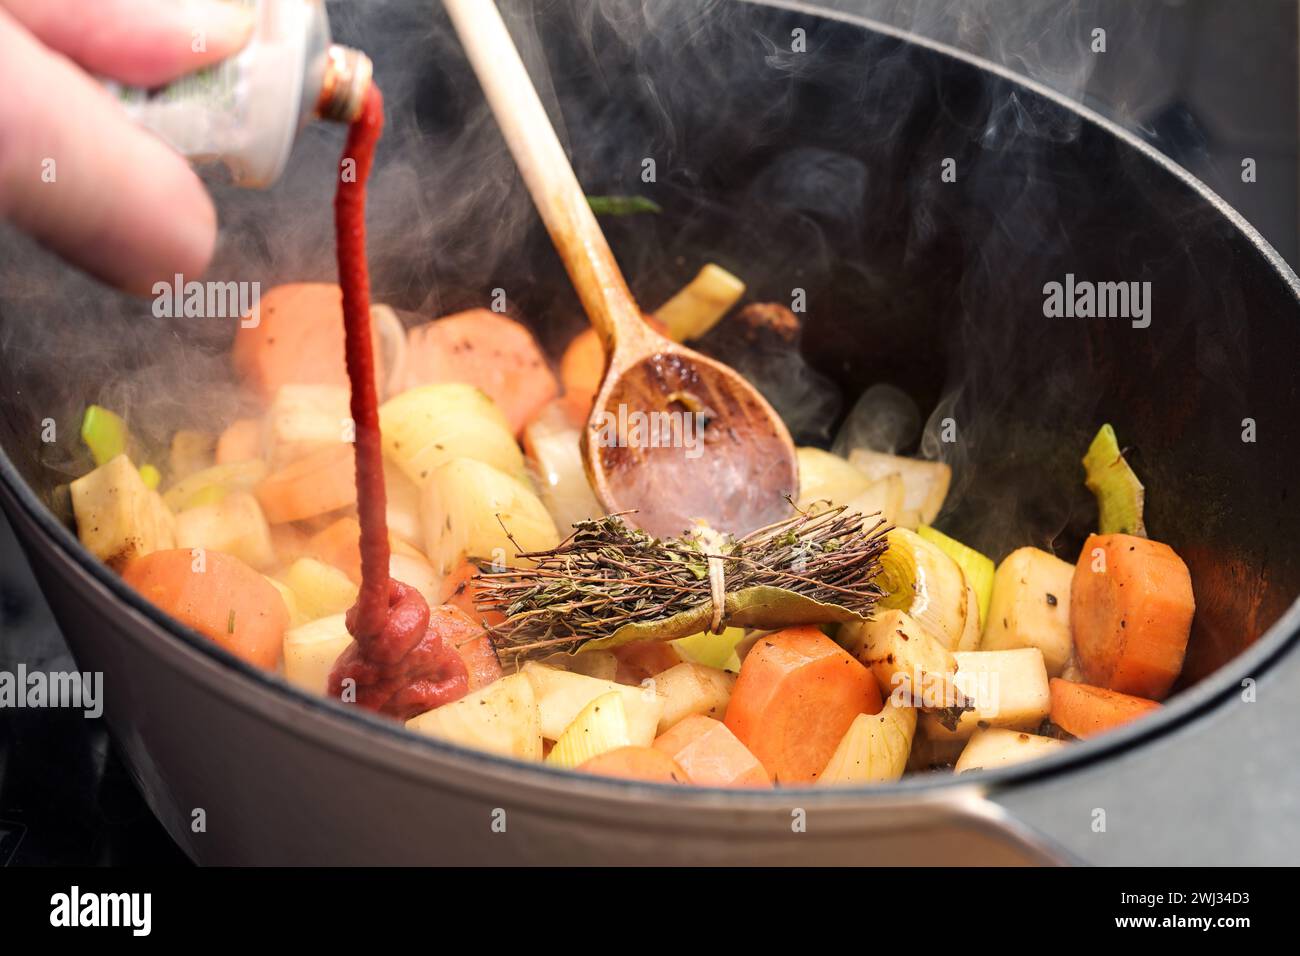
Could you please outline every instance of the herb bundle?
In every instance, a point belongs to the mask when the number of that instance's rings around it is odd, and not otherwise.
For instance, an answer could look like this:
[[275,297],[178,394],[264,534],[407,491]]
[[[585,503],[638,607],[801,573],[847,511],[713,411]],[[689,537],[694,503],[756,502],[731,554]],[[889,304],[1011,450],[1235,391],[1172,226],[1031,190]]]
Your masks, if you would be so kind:
[[[629,526],[618,514],[579,523],[570,536],[553,550],[520,554],[521,567],[484,568],[475,597],[478,610],[502,613],[506,620],[491,630],[499,654],[519,659],[648,640],[667,640],[728,626],[771,628],[866,619],[883,593],[875,583],[889,526],[882,520],[851,513],[841,506],[816,514],[803,512],[737,539],[706,535],[660,540]],[[721,609],[714,602],[718,594],[723,596]]]

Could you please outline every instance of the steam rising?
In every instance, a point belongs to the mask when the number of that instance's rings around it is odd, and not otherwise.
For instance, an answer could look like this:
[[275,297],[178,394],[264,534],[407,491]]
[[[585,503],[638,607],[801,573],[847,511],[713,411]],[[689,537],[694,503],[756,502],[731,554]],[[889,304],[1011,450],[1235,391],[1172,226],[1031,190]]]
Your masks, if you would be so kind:
[[[1005,82],[941,91],[935,109],[931,61],[904,45],[830,35],[814,18],[766,13],[743,3],[664,0],[502,3],[524,57],[589,193],[649,195],[666,213],[604,223],[637,299],[651,311],[712,259],[748,281],[751,299],[790,303],[800,289],[808,295],[804,352],[755,353],[744,370],[784,412],[798,440],[830,445],[839,413],[877,382],[907,393],[881,421],[857,420],[868,442],[914,452],[916,404],[928,418],[918,451],[955,465],[950,510],[979,514],[986,542],[1040,543],[1043,526],[1064,527],[1069,514],[1025,516],[1003,500],[972,499],[966,458],[1012,411],[997,369],[1019,333],[1012,323],[975,325],[967,315],[986,315],[1010,272],[1068,243],[1054,215],[1052,180],[1038,146],[1069,141],[1079,132],[1072,114],[1044,109]],[[554,354],[585,322],[444,15],[436,4],[372,0],[329,4],[335,37],[371,52],[388,107],[368,209],[373,299],[427,318],[486,302],[498,287]],[[94,401],[124,413],[145,442],[161,449],[177,426],[216,430],[249,408],[229,376],[225,355],[235,328],[231,320],[155,319],[148,303],[108,292],[10,232],[3,241],[0,342],[6,374],[28,391],[36,419],[57,417],[61,439],[39,449],[39,465],[65,477],[87,467],[74,439],[80,410]],[[262,283],[335,280],[331,198],[344,131],[317,124],[300,137],[285,180],[266,193],[245,193],[213,182],[223,230],[209,278]],[[891,0],[866,5],[881,20],[975,49],[1068,92],[1082,90],[1092,62],[1077,3],[1013,18],[996,2],[924,4]],[[1043,355],[1038,427],[1079,394],[1058,394],[1056,366],[1070,357]],[[963,185],[942,184],[929,162],[944,154],[958,157]],[[987,163],[974,181],[964,178],[975,151],[1007,158],[1000,175]],[[916,340],[917,315],[948,322],[944,339]],[[807,50],[794,51],[791,22],[807,30]],[[940,440],[946,418],[957,420],[958,442]],[[869,123],[871,142],[845,149]],[[982,216],[958,211],[954,199],[973,205]],[[977,131],[963,125],[972,114],[985,118]]]

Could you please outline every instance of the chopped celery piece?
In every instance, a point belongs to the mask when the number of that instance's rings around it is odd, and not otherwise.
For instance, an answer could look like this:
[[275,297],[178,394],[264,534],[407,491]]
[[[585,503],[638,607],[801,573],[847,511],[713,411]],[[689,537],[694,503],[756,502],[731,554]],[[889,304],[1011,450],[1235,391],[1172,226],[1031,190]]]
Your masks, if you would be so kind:
[[706,631],[684,637],[670,642],[688,661],[737,673],[740,669],[741,662],[736,649],[739,642],[743,639],[745,632],[743,628],[729,627],[720,634],[714,634]]
[[84,414],[80,433],[83,441],[88,447],[97,466],[101,466],[126,451],[128,440],[128,431],[125,423],[120,416],[98,405],[89,405]]
[[145,464],[139,467],[139,473],[146,487],[152,490],[156,490],[160,483],[161,479],[161,475],[158,469],[151,464]]
[[967,584],[974,589],[978,602],[981,626],[987,618],[992,595],[995,572],[995,565],[991,559],[928,525],[920,525],[916,533],[923,539],[931,542],[951,558],[963,571]]
[[1144,487],[1123,456],[1111,424],[1104,424],[1096,435],[1082,461],[1086,472],[1085,484],[1093,493],[1098,503],[1099,517],[1098,527],[1101,534],[1121,533],[1147,537],[1143,518],[1144,504]]

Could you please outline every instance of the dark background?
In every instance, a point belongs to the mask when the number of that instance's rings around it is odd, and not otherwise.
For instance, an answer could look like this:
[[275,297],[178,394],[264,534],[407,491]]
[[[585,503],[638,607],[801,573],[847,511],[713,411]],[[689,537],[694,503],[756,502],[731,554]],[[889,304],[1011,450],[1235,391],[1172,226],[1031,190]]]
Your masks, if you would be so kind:
[[[1294,267],[1300,262],[1299,147],[1300,75],[1297,64],[1298,8],[1294,0],[899,0],[824,0],[808,5],[861,13],[972,52],[1078,99],[1138,133],[1195,174],[1240,211]],[[63,710],[0,710],[0,864],[119,864],[183,862],[183,858],[151,816],[112,749],[103,724]],[[20,661],[39,671],[76,669],[6,524],[0,517],[0,670],[13,672]],[[1094,27],[1106,29],[1106,53],[1093,55],[1088,46]],[[1257,160],[1257,182],[1243,183],[1240,163],[1247,157]]]

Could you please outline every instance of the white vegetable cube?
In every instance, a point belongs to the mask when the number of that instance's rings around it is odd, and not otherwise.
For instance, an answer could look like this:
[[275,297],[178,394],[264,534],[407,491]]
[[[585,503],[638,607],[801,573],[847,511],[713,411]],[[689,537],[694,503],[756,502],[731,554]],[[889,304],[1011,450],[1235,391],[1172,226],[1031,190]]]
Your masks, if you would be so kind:
[[313,452],[326,445],[353,441],[355,431],[351,418],[349,389],[342,386],[314,384],[288,384],[279,388],[263,421],[262,443],[266,456],[274,466],[279,467]]
[[500,679],[458,700],[407,720],[408,728],[431,737],[503,755],[529,760],[540,760],[542,756],[542,742],[537,702],[531,682],[521,673]]
[[900,701],[927,708],[948,708],[963,702],[956,680],[958,667],[955,655],[907,614],[897,610],[877,611],[874,618],[868,622],[847,624],[840,629],[840,640],[844,647],[872,672],[884,697],[891,697],[897,690]]
[[652,678],[655,693],[663,700],[663,711],[656,733],[661,734],[687,716],[702,715],[721,721],[724,717],[737,676],[724,670],[690,662],[683,662],[661,672]]
[[531,681],[538,705],[542,737],[555,742],[588,703],[601,695],[616,691],[622,696],[628,721],[631,745],[649,746],[654,742],[665,705],[653,687],[632,687],[529,662],[519,672]]
[[990,769],[1020,763],[1049,755],[1067,745],[1064,741],[1035,734],[1001,728],[980,729],[974,733],[962,751],[954,766],[955,774],[982,769]]
[[876,480],[864,474],[843,458],[823,450],[810,447],[797,448],[797,459],[799,471],[800,495],[797,504],[801,510],[808,510],[820,502],[829,502],[836,505],[846,504],[869,491]]
[[308,621],[346,611],[356,600],[358,588],[344,572],[333,566],[312,558],[300,558],[285,571],[282,580],[294,593],[299,610]]
[[175,547],[175,518],[157,492],[147,487],[135,466],[125,454],[121,454],[71,483],[71,497],[80,540],[96,557],[118,569],[132,558]]
[[935,737],[969,738],[980,727],[995,727],[1022,730],[1036,730],[1050,712],[1050,694],[1047,674],[1042,653],[1036,647],[1012,650],[994,651],[955,652],[957,670],[954,681],[958,689],[975,704],[975,709],[962,714],[955,731],[943,726],[935,713],[925,713],[922,718],[926,734]]
[[1041,651],[1050,677],[1060,676],[1073,651],[1070,624],[1070,595],[1074,566],[1037,548],[1023,547],[1004,558],[995,575],[993,592],[980,646],[983,651],[1035,647]]
[[193,549],[200,548],[227,553],[240,559],[255,569],[262,570],[274,564],[277,560],[268,524],[256,497],[246,492],[229,493],[216,503],[185,509],[176,515],[176,547]]
[[345,614],[339,613],[304,624],[286,631],[283,644],[284,676],[289,683],[308,692],[325,695],[327,691],[328,677],[339,657],[353,643],[353,637],[346,629]]

